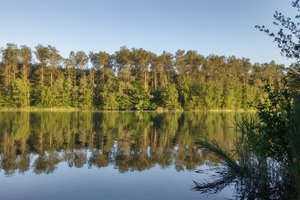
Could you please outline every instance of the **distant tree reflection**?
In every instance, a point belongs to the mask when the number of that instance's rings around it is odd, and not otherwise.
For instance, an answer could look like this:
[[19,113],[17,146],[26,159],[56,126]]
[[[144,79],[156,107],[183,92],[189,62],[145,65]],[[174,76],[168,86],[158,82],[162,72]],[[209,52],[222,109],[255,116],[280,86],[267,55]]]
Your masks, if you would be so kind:
[[250,115],[250,113],[237,114],[233,113],[203,113],[189,112],[183,113],[123,112],[98,113],[86,112],[64,112],[10,113],[0,113],[0,167],[6,175],[11,175],[17,172],[24,173],[30,169],[37,174],[54,172],[58,164],[62,162],[71,167],[81,168],[85,166],[91,168],[95,167],[99,168],[112,165],[121,172],[148,169],[157,165],[163,168],[173,166],[179,171],[184,170],[194,170],[208,160],[214,163],[219,163],[216,159],[196,148],[194,141],[199,138],[217,141],[223,148],[231,148],[235,136],[234,121],[244,115]]

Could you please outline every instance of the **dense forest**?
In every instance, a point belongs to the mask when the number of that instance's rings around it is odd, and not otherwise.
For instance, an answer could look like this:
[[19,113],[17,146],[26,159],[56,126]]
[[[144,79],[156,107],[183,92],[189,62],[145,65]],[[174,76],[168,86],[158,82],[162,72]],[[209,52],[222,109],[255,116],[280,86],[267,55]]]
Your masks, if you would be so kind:
[[178,50],[174,55],[167,52],[158,55],[143,49],[130,49],[123,47],[112,55],[102,51],[86,53],[82,51],[70,52],[69,58],[63,58],[54,46],[37,45],[34,50],[24,45],[19,47],[14,44],[9,43],[6,47],[1,49],[1,58],[0,69],[1,73],[0,88],[0,108],[28,108],[32,107],[43,108],[70,108],[112,110],[153,110],[157,109],[180,110],[245,109],[250,109],[248,102],[258,102],[263,96],[263,85],[268,84],[277,86],[282,84],[285,69],[283,65],[279,65],[273,62],[262,64],[252,64],[249,59],[211,55],[206,57],[199,54],[195,51],[188,51]]

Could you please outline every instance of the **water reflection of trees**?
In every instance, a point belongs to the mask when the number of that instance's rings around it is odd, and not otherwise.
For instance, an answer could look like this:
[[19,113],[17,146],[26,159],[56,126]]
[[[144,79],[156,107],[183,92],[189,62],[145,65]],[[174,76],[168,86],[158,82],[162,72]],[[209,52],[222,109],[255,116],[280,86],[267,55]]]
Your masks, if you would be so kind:
[[112,164],[121,172],[147,169],[157,165],[164,167],[175,166],[176,170],[193,170],[207,160],[219,162],[194,146],[194,141],[200,137],[209,140],[215,140],[224,148],[232,148],[235,132],[233,126],[235,118],[242,116],[231,113],[156,113],[148,112],[94,113],[86,112],[26,113],[0,113],[0,168],[8,175],[18,172],[23,173],[32,168],[33,172],[37,174],[44,173],[52,173],[60,162],[65,162],[71,167],[82,168],[85,164],[89,167],[104,167]]

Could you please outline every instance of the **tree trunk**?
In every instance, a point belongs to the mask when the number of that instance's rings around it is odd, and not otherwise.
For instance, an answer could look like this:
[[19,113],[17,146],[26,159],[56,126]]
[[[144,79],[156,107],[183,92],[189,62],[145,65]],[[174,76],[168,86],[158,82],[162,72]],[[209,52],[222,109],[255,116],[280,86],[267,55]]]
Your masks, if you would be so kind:
[[158,72],[154,71],[154,90],[157,90],[157,73]]
[[53,81],[53,74],[51,70],[50,79],[50,86],[52,89]]
[[147,76],[147,72],[144,72],[144,88],[147,93],[148,91],[148,83]]
[[45,85],[44,84],[44,68],[45,67],[41,66],[41,86]]
[[27,67],[28,66],[24,65],[23,64],[22,75],[23,80],[27,80]]

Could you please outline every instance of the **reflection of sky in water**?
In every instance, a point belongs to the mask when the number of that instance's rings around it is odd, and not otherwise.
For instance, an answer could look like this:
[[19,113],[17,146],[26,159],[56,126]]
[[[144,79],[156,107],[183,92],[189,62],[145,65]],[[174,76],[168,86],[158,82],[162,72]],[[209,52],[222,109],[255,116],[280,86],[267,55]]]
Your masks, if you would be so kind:
[[[111,165],[103,168],[98,168],[94,167],[90,168],[86,165],[82,168],[70,168],[67,163],[61,162],[54,173],[50,174],[42,174],[36,175],[31,170],[22,175],[17,173],[10,177],[0,176],[0,200],[13,200],[20,199],[24,200],[39,199],[47,200],[60,199],[68,199],[72,200],[77,199],[83,200],[94,199],[118,199],[139,200],[143,199],[147,200],[160,199],[222,199],[230,197],[230,189],[228,188],[214,196],[201,195],[197,192],[192,191],[192,180],[200,180],[206,177],[204,175],[200,175],[192,171],[183,171],[179,172],[174,169],[174,167],[162,168],[158,166],[140,172],[138,171],[121,173]],[[204,169],[208,167],[204,165],[196,169]]]
[[[166,114],[144,113],[39,113],[8,113],[0,115],[0,200],[6,200],[83,199],[131,199],[219,199],[230,198],[231,189],[227,188],[222,192],[212,196],[202,195],[192,190],[193,180],[203,182],[208,175],[195,173],[195,170],[206,169],[208,165],[214,163],[216,159],[195,148],[194,144],[195,140],[200,137],[209,140],[215,140],[223,147],[231,148],[235,133],[233,126],[236,117],[234,113],[210,113],[176,113]],[[29,155],[30,159],[29,168],[19,174],[21,155]]]

